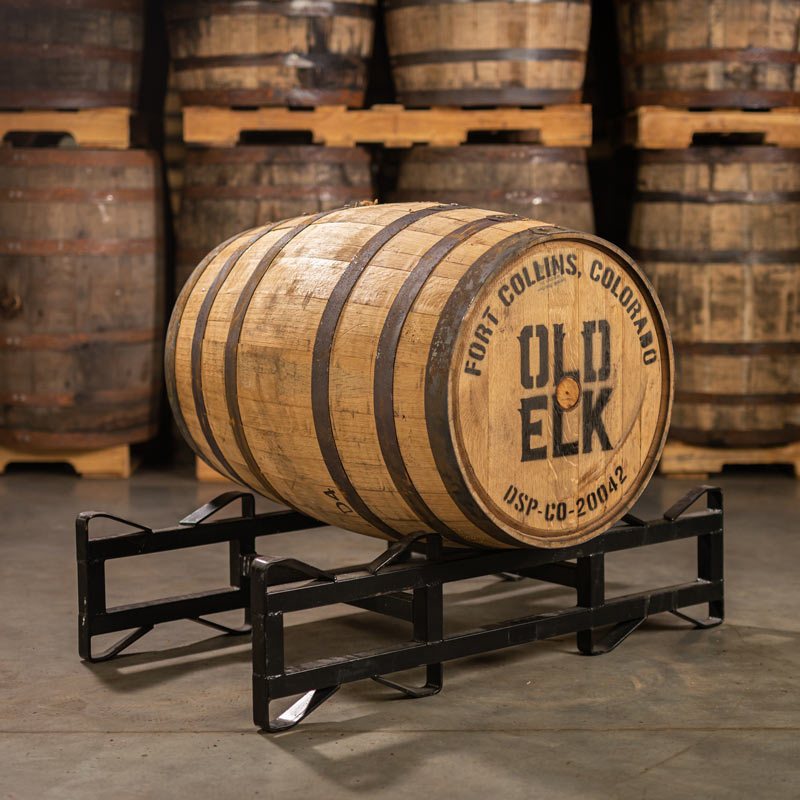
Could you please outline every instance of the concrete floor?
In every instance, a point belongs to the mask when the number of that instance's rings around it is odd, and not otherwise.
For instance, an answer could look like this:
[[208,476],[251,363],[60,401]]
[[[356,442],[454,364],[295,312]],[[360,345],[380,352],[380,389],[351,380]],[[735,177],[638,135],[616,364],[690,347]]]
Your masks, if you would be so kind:
[[[349,797],[574,798],[800,798],[800,625],[797,566],[800,562],[800,482],[778,473],[733,474],[719,480],[726,492],[726,582],[728,618],[723,627],[699,632],[668,614],[654,617],[611,654],[593,659],[578,656],[571,636],[445,664],[445,690],[435,697],[409,701],[368,680],[346,686],[298,728],[275,737],[261,734],[251,724],[249,644],[185,621],[163,625],[135,644],[129,655],[99,666],[80,663],[76,642],[76,588],[73,521],[78,511],[96,508],[156,526],[169,525],[222,489],[198,484],[187,475],[142,470],[129,481],[91,481],[60,474],[26,470],[0,479],[0,799],[134,798]],[[225,546],[195,552],[142,557],[109,565],[109,605],[219,586],[225,573]],[[287,658],[304,659],[402,638],[406,626],[365,612],[337,608],[289,617]],[[468,626],[573,604],[569,591],[533,582],[510,584],[491,578],[450,587],[447,607],[454,625]],[[611,594],[693,578],[693,543],[680,542],[607,558]],[[383,548],[378,541],[331,529],[260,539],[262,553],[296,555],[324,567],[365,560]],[[654,517],[692,484],[655,478],[635,512]]]

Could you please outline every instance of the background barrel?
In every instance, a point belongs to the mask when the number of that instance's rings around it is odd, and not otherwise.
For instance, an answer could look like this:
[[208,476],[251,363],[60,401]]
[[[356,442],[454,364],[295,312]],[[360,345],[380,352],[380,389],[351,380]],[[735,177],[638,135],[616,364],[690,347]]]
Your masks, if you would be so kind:
[[585,152],[582,148],[559,148],[512,144],[492,144],[488,145],[463,145],[459,147],[439,147],[419,146],[403,153],[399,166],[397,188],[393,197],[398,201],[425,200],[456,203],[542,219],[590,233],[595,229]]
[[184,180],[178,230],[177,285],[182,286],[191,271],[205,254],[221,241],[242,230],[300,214],[333,209],[344,205],[374,199],[369,151],[361,147],[344,148],[305,146],[241,146],[227,149],[188,149],[185,154]]
[[561,546],[591,538],[619,518],[643,489],[662,447],[668,425],[672,375],[671,351],[660,305],[636,266],[620,251],[596,237],[517,217],[457,206],[419,203],[378,205],[323,212],[248,231],[217,247],[196,269],[177,301],[167,338],[167,392],[180,429],[199,455],[228,476],[324,521],[389,540],[420,529],[437,531],[452,541],[492,547]]
[[533,0],[464,3],[447,0],[388,0],[386,7],[386,32],[395,86],[399,102],[412,106],[447,105],[536,105],[580,102],[584,76],[590,24],[590,0],[556,0],[544,3]]
[[145,0],[93,0],[89,3],[70,0],[48,0],[42,3],[18,2],[14,0],[0,0],[0,108],[81,108],[107,106],[137,107],[140,80]]
[[200,1],[168,0],[166,8],[173,68],[184,105],[286,105],[308,106],[339,104],[362,107],[366,85],[366,68],[372,52],[376,0],[335,0],[323,3],[317,2],[230,0],[224,3]]
[[617,0],[617,15],[626,102],[630,107],[649,104],[686,107],[764,108],[800,104],[800,43],[798,39],[800,24],[800,2],[792,0]]
[[156,155],[142,151],[0,149],[0,442],[17,447],[53,450],[103,447],[146,440],[156,432],[162,371],[163,283],[161,175]]
[[747,446],[778,444],[800,439],[800,150],[762,147],[716,148],[694,147],[686,150],[641,152],[631,238],[633,251],[653,282],[666,311],[674,340],[677,366],[672,436],[690,443]]

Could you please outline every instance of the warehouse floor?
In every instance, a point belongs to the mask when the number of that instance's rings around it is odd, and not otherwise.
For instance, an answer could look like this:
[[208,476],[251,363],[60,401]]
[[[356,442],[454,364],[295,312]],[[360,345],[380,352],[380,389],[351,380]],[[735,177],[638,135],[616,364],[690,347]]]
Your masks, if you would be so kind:
[[[451,797],[555,798],[796,797],[800,794],[800,616],[797,611],[800,552],[800,483],[779,472],[726,474],[719,482],[726,490],[726,580],[728,619],[723,627],[700,632],[668,614],[654,617],[611,654],[593,659],[577,656],[573,637],[564,637],[445,664],[445,690],[435,697],[410,701],[369,680],[347,685],[296,729],[277,736],[261,735],[251,724],[249,644],[185,621],[162,626],[132,646],[132,654],[102,665],[83,664],[77,655],[74,516],[83,509],[100,509],[155,526],[169,525],[223,489],[182,474],[142,470],[128,482],[81,480],[66,474],[28,470],[0,477],[0,798],[190,797]],[[140,557],[108,565],[109,605],[224,585],[226,547],[214,546],[195,552]],[[405,625],[366,612],[337,608],[289,617],[287,660],[317,657],[404,638]],[[530,581],[509,584],[490,577],[450,587],[447,606],[454,622],[468,626],[574,603],[568,590]],[[610,594],[680,582],[694,576],[694,543],[680,542],[607,558]],[[262,553],[294,555],[324,566],[364,561],[383,548],[381,542],[331,529],[260,539]],[[635,511],[654,517],[692,484],[655,478]]]

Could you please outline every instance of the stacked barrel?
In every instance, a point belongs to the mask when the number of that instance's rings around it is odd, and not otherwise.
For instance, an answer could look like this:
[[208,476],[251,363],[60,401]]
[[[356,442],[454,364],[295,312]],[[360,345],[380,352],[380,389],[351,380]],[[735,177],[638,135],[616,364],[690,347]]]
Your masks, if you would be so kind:
[[[678,141],[673,149],[642,150],[639,155],[638,188],[630,235],[632,249],[653,282],[667,314],[674,340],[677,367],[675,403],[671,429],[673,439],[702,446],[755,447],[788,443],[800,438],[800,149],[770,146],[733,136],[688,146]],[[653,105],[701,110],[706,130],[721,130],[714,120],[739,109],[744,131],[757,116],[742,112],[800,106],[800,56],[797,33],[800,28],[800,4],[794,0],[616,0],[625,89],[629,107]]]
[[[591,11],[589,0],[555,0],[549,3],[502,1],[455,3],[444,0],[388,0],[385,19],[388,45],[397,99],[408,107],[431,106],[542,106],[580,103],[581,99],[589,35]],[[583,231],[592,231],[594,224],[584,148],[551,148],[531,144],[531,135],[511,135],[500,141],[451,147],[417,146],[401,155],[394,200],[436,200],[477,206],[549,221]]]
[[[0,149],[0,441],[4,463],[15,460],[70,460],[65,454],[122,447],[151,438],[156,433],[162,380],[164,273],[161,174],[158,156],[147,150],[82,148],[61,134],[63,122],[89,110],[98,123],[121,108],[134,109],[137,105],[145,3],[139,0],[95,0],[91,3],[49,0],[44,10],[36,4],[2,1],[0,9],[3,45],[0,49],[0,107],[6,117],[14,109],[16,134]],[[27,120],[35,116],[52,134],[31,136]]]
[[[226,110],[241,106],[317,106],[334,105],[363,106],[372,47],[376,7],[375,0],[358,0],[346,3],[254,3],[244,0],[220,3],[167,0],[166,9],[174,83],[183,106],[216,106]],[[180,288],[201,257],[221,241],[246,229],[306,212],[320,211],[373,198],[370,154],[363,148],[329,148],[280,142],[222,148],[190,148],[185,150],[177,238],[176,287]]]

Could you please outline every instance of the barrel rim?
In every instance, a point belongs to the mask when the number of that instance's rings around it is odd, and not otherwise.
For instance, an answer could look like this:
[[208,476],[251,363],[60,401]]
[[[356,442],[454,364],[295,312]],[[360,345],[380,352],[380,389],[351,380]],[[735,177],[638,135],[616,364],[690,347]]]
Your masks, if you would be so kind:
[[[459,282],[442,311],[430,348],[425,380],[425,403],[429,440],[439,472],[451,497],[468,519],[499,542],[516,546],[537,546],[551,549],[585,542],[609,527],[629,510],[644,490],[655,469],[669,431],[674,387],[675,364],[668,322],[662,306],[649,279],[633,260],[619,248],[595,235],[566,230],[555,226],[538,226],[511,235],[493,247],[472,265]],[[477,480],[467,483],[465,471],[455,446],[456,433],[453,428],[457,415],[454,407],[455,395],[452,384],[456,374],[450,368],[465,322],[465,317],[477,294],[470,291],[470,284],[476,280],[481,287],[489,277],[543,244],[570,240],[590,244],[627,267],[632,280],[637,283],[659,326],[653,325],[660,343],[661,359],[661,399],[656,425],[656,435],[650,443],[641,469],[626,500],[595,520],[583,532],[544,537],[528,534],[518,529],[512,533],[492,519],[479,499],[481,486]],[[513,249],[521,240],[524,247]]]

